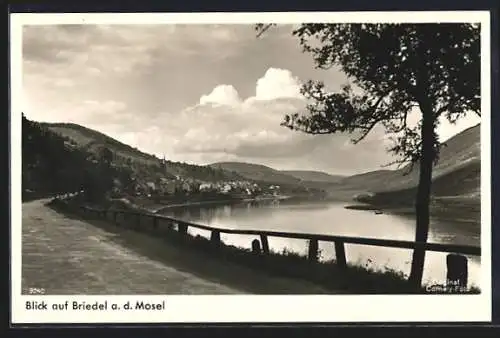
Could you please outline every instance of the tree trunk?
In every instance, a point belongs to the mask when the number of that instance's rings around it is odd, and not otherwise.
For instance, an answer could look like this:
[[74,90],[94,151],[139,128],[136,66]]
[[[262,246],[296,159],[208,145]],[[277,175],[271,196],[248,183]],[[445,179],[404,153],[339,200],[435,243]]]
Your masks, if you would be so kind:
[[[427,242],[429,229],[430,207],[431,186],[432,180],[432,173],[435,156],[434,142],[436,141],[434,132],[435,126],[435,119],[432,107],[428,102],[422,102],[420,106],[422,113],[422,127],[421,131],[422,151],[420,159],[419,172],[419,182],[417,191],[415,207],[416,215],[416,229],[415,242]],[[411,271],[409,278],[409,282],[416,288],[421,287],[425,257],[425,250],[418,249],[413,252]]]

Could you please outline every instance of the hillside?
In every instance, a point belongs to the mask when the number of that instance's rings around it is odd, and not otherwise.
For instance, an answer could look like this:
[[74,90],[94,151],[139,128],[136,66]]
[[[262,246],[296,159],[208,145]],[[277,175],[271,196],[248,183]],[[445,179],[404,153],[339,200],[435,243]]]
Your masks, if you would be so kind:
[[[410,204],[415,196],[415,190],[418,183],[418,165],[407,175],[408,167],[397,170],[379,170],[346,177],[339,176],[317,171],[287,170],[280,171],[263,165],[238,162],[220,162],[205,166],[201,166],[163,160],[120,142],[100,132],[71,123],[37,123],[37,127],[60,137],[59,143],[69,141],[73,147],[83,154],[92,155],[97,159],[105,148],[112,153],[112,161],[115,166],[130,169],[134,177],[144,180],[157,180],[161,177],[170,178],[178,176],[208,181],[246,180],[265,185],[280,185],[285,192],[298,193],[327,190],[329,198],[350,199],[359,194],[370,193],[374,195],[369,202]],[[480,191],[480,125],[476,125],[456,135],[443,143],[439,160],[433,171],[433,196],[439,198],[460,197],[461,199],[478,200]]]
[[88,200],[96,201],[102,197],[106,191],[110,190],[115,182],[119,181],[123,186],[131,183],[131,171],[125,167],[114,166],[102,156],[103,153],[92,154],[83,149],[79,149],[75,142],[52,131],[45,125],[26,119],[23,114],[22,119],[22,177],[23,201],[63,193],[72,193],[83,189]]
[[157,164],[159,159],[149,154],[144,153],[137,149],[122,143],[104,134],[77,124],[69,123],[41,123],[39,124],[62,136],[71,139],[80,147],[90,152],[96,151],[103,146],[107,147],[116,154],[125,158],[130,158],[136,161],[146,164]]
[[142,171],[141,175],[158,176],[160,173],[162,177],[171,178],[177,176],[188,177],[207,181],[232,180],[243,180],[243,177],[235,173],[208,167],[166,160],[164,166],[162,160],[116,140],[102,133],[76,124],[68,123],[42,123],[46,128],[62,136],[70,139],[76,143],[78,147],[92,153],[97,153],[104,147],[108,149],[113,153],[114,159],[117,163],[126,164],[131,167],[136,171]]
[[[433,171],[433,183],[432,190],[433,196],[440,198],[444,197],[459,196],[463,198],[479,199],[480,191],[480,124],[463,131],[446,141],[442,145],[438,162]],[[409,168],[408,166],[397,170],[380,170],[352,176],[344,179],[340,182],[340,188],[375,193],[374,201],[386,203],[393,201],[408,204],[413,200],[418,182],[418,164],[409,174],[405,175]],[[335,193],[335,189],[331,189],[330,193]]]
[[278,184],[299,184],[301,180],[293,176],[263,165],[239,162],[220,162],[209,165],[211,166],[209,167],[221,169],[228,171],[237,173],[242,176],[248,179],[258,181],[271,183]]
[[299,179],[299,180],[313,182],[320,182],[337,183],[346,177],[345,176],[337,175],[332,175],[324,172],[318,171],[294,170],[282,170],[281,172],[287,175],[289,175]]

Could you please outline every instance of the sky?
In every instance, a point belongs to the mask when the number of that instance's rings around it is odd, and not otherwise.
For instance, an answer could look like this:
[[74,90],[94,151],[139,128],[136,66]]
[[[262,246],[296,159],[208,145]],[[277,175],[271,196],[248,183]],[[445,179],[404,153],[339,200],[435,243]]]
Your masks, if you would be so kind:
[[[97,130],[148,153],[171,160],[199,164],[207,164],[222,161],[242,161],[267,165],[276,169],[319,170],[334,174],[349,175],[378,169],[395,159],[386,152],[388,142],[382,129],[374,129],[368,138],[355,146],[350,141],[351,135],[342,134],[314,136],[292,131],[280,126],[284,114],[296,112],[305,105],[299,91],[301,82],[311,79],[323,81],[333,92],[349,81],[339,69],[316,70],[311,55],[302,52],[297,39],[291,35],[293,26],[280,26],[269,30],[258,39],[252,25],[163,24],[159,25],[71,25],[23,26],[23,111],[30,120],[48,122],[72,122]],[[455,125],[441,122],[438,133],[443,140],[479,122],[477,115],[469,114]]]

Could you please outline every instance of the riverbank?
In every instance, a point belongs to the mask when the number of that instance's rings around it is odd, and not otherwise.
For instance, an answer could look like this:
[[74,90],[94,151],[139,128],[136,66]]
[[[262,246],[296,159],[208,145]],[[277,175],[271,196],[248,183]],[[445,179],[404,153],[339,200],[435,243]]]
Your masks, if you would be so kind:
[[[481,203],[480,198],[476,197],[458,196],[442,196],[432,198],[430,206],[430,215],[432,218],[459,223],[468,223],[480,226],[481,216]],[[353,199],[354,203],[346,206],[347,209],[366,210],[380,210],[387,213],[410,216],[414,217],[416,212],[413,199],[404,199],[382,198],[377,195],[370,197],[357,198]]]
[[[346,205],[361,205],[364,207],[355,207],[350,209],[381,210],[385,213],[388,213],[415,217],[415,201],[416,191],[412,189],[397,191],[390,191],[374,193],[358,188],[351,189],[343,187],[334,186],[329,189],[328,200],[342,202]],[[452,222],[473,224],[479,227],[481,219],[481,198],[479,193],[470,196],[466,195],[448,196],[433,196],[431,200],[430,209],[430,216],[433,218]]]
[[[230,245],[223,242],[217,247],[205,237],[180,234],[175,227],[162,225],[154,227],[151,219],[142,221],[138,227],[135,219],[129,218],[120,219],[118,228],[133,229],[139,234],[147,234],[162,239],[169,245],[188,249],[224,262],[244,266],[276,277],[280,276],[313,283],[329,290],[333,293],[368,294],[394,294],[425,293],[425,286],[417,290],[413,290],[409,287],[405,276],[401,273],[391,269],[375,270],[368,265],[356,264],[350,264],[346,267],[339,267],[334,260],[323,262],[312,261],[306,257],[286,250],[282,252],[271,252],[267,254],[256,254],[250,250]],[[228,273],[226,268],[226,272],[220,271],[211,271],[223,275]],[[477,288],[471,292],[478,293]],[[203,260],[199,262],[203,266]]]
[[347,205],[343,207],[346,209],[353,210],[357,210],[376,211],[380,211],[380,208],[367,204],[356,204],[352,205]]
[[179,202],[172,201],[172,202],[155,203],[152,199],[142,198],[133,198],[131,203],[138,208],[144,209],[154,213],[159,213],[165,210],[182,207],[204,206],[225,205],[231,205],[243,203],[254,203],[278,201],[279,202],[287,200],[293,200],[293,196],[279,196],[275,197],[266,197],[244,198],[223,199],[215,200],[195,200]]

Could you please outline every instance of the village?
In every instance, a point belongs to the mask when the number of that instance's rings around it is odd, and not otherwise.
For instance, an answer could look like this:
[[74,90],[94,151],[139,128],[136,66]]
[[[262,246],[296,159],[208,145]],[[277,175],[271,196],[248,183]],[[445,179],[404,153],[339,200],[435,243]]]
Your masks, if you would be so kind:
[[112,195],[119,196],[125,194],[141,198],[149,198],[157,200],[176,200],[181,199],[186,201],[204,199],[242,199],[269,198],[277,198],[281,196],[280,186],[271,184],[259,184],[246,180],[206,180],[192,177],[185,175],[175,175],[160,173],[145,175],[137,172],[131,176],[131,182],[125,185],[118,179],[114,180]]
[[224,181],[210,182],[177,175],[171,179],[162,177],[155,181],[140,182],[136,181],[134,185],[134,192],[136,196],[153,197],[186,196],[184,197],[201,195],[208,196],[212,195],[225,196],[230,196],[233,198],[239,198],[243,199],[250,198],[254,198],[258,196],[265,197],[280,196],[280,186],[276,185],[262,186],[249,181]]

